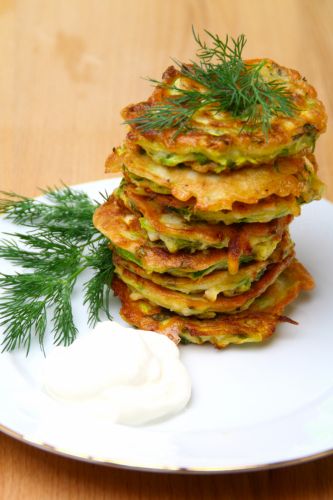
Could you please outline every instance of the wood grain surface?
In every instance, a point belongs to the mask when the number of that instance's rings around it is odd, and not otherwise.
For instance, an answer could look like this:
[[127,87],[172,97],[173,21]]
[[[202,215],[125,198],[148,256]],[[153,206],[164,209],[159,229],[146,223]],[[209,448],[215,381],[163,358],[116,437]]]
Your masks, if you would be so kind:
[[[104,178],[103,163],[112,147],[119,143],[125,132],[118,113],[124,105],[145,98],[150,92],[149,84],[140,77],[150,76],[159,78],[172,57],[187,61],[194,53],[191,24],[198,30],[206,29],[222,34],[229,33],[236,36],[244,31],[248,38],[246,57],[270,57],[287,66],[296,68],[317,88],[320,98],[325,102],[329,115],[333,115],[333,29],[333,0],[39,0],[0,0],[0,189],[18,191],[27,195],[36,195],[38,186],[57,185],[60,180],[72,184]],[[90,465],[51,455],[24,445],[4,435],[0,435],[0,499],[109,499],[117,500],[142,499],[284,499],[333,499],[332,457],[310,463],[272,471],[220,476],[194,476],[188,477],[127,471]],[[321,176],[327,185],[327,196],[333,200],[333,176],[330,160],[333,153],[330,124],[327,133],[318,141],[317,154]]]

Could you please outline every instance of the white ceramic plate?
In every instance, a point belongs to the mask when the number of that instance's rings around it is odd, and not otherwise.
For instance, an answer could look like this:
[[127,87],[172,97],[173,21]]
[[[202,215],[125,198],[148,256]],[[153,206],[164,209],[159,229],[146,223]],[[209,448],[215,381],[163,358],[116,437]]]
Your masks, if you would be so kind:
[[[181,357],[188,369],[193,383],[193,395],[189,406],[180,414],[168,420],[144,427],[129,427],[87,420],[83,415],[79,422],[71,420],[42,390],[41,377],[44,359],[36,341],[27,359],[23,352],[0,354],[0,429],[21,440],[44,449],[87,461],[141,469],[188,472],[222,472],[258,469],[300,462],[330,453],[333,449],[333,303],[332,299],[333,281],[332,261],[333,253],[333,205],[324,200],[304,207],[302,213],[292,224],[292,235],[296,242],[297,255],[314,276],[318,287],[311,293],[305,294],[287,309],[287,314],[299,322],[299,326],[280,324],[271,340],[261,345],[231,346],[221,352],[210,346],[181,346]],[[114,179],[77,186],[96,199],[100,191],[111,191],[119,181]],[[75,318],[80,329],[85,330],[86,315],[78,288],[74,302]],[[16,227],[1,218],[0,231],[14,231]],[[112,304],[115,319],[120,321],[118,300],[114,298]],[[10,269],[7,262],[1,261],[0,268],[3,273]],[[47,350],[53,346],[49,340]]]

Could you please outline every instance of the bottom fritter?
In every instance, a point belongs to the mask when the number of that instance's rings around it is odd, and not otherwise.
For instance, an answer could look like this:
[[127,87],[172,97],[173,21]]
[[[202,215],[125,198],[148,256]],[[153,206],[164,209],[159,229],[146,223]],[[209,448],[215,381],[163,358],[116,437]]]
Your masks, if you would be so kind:
[[229,315],[221,314],[212,319],[198,319],[194,317],[183,317],[143,299],[135,300],[135,294],[133,295],[128,286],[116,276],[113,281],[113,290],[122,302],[121,315],[126,322],[140,329],[155,331],[166,335],[177,343],[181,341],[199,344],[209,342],[219,348],[225,347],[229,344],[239,344],[251,342],[260,342],[272,335],[279,321],[292,321],[282,315],[285,307],[296,298],[302,290],[311,290],[314,285],[313,279],[304,267],[298,261],[293,260],[289,267],[283,271],[272,285],[259,297],[255,300],[247,310],[241,313]]

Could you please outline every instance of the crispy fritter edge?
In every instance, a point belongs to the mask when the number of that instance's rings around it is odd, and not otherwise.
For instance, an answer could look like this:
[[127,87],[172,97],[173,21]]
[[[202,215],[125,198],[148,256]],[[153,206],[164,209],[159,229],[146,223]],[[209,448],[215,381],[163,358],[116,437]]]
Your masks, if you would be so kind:
[[[278,322],[288,322],[295,323],[283,314],[285,307],[297,298],[300,292],[310,290],[314,287],[314,281],[304,266],[295,259],[287,269],[280,276],[287,275],[291,283],[281,300],[271,307],[259,309],[255,301],[247,311],[234,315],[220,315],[216,318],[207,320],[182,317],[153,304],[146,300],[139,300],[135,301],[130,298],[130,290],[118,277],[114,278],[112,288],[122,302],[121,315],[125,321],[138,328],[146,330],[151,330],[166,335],[177,344],[182,340],[200,344],[208,341],[220,349],[231,343],[260,342],[271,336],[274,332]],[[273,283],[260,299],[270,294],[276,293],[277,283]],[[259,331],[261,327],[261,332],[254,337],[252,336]],[[219,333],[219,329],[224,329],[223,333]]]

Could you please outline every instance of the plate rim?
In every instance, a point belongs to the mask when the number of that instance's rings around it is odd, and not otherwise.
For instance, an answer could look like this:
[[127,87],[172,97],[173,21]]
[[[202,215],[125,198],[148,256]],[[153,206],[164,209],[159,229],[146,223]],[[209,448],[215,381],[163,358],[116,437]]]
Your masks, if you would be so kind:
[[51,454],[69,459],[76,460],[85,463],[136,471],[147,472],[190,475],[195,474],[200,475],[236,473],[262,471],[281,468],[288,466],[299,465],[333,455],[333,448],[309,455],[303,457],[253,465],[224,466],[216,467],[203,466],[199,467],[172,466],[168,467],[157,464],[144,464],[132,463],[128,461],[111,460],[102,459],[93,456],[76,454],[72,452],[67,452],[47,443],[34,441],[0,423],[0,432],[22,443]]

